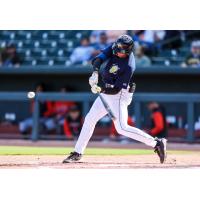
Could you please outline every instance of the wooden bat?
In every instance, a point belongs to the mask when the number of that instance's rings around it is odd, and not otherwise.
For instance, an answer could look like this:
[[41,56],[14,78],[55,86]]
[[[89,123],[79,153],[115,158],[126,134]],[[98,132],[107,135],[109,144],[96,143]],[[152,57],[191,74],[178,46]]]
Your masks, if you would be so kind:
[[113,113],[107,102],[105,100],[101,94],[102,93],[98,93],[99,96],[104,106],[108,113],[109,117],[113,120],[117,119],[116,118]]

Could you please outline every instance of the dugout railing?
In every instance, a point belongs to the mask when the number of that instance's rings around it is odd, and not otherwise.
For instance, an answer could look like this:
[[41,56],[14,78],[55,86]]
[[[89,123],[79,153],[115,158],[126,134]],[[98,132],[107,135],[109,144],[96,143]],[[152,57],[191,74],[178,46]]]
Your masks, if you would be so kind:
[[[186,141],[191,142],[195,141],[194,130],[194,125],[195,121],[194,114],[194,108],[196,103],[200,103],[200,94],[194,94],[178,93],[174,94],[170,93],[136,93],[134,96],[134,102],[131,107],[132,110],[133,108],[136,120],[136,126],[140,128],[141,126],[141,107],[142,103],[144,103],[152,101],[170,103],[185,103],[187,111],[187,119],[188,127],[187,132]],[[32,140],[35,141],[39,139],[39,111],[40,101],[59,101],[61,100],[78,102],[82,104],[83,114],[85,116],[89,110],[90,106],[90,103],[94,101],[97,96],[90,93],[83,92],[77,93],[69,93],[65,94],[59,93],[54,93],[39,93],[35,95],[34,102],[33,123],[33,127],[31,137]],[[31,101],[28,97],[26,92],[0,92],[0,101]]]

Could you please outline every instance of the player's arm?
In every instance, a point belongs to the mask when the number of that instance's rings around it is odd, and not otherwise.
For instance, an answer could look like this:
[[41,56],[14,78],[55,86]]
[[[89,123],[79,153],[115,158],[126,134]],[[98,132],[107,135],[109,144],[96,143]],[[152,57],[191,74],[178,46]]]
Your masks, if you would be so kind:
[[105,62],[110,56],[111,58],[112,52],[112,47],[110,44],[107,48],[103,49],[101,53],[94,58],[91,63],[92,63],[94,73],[95,72],[99,72],[100,68],[104,61]]
[[95,93],[100,92],[101,90],[101,88],[97,86],[98,82],[99,72],[101,66],[112,54],[112,48],[113,47],[109,46],[103,50],[102,51],[100,54],[95,57],[92,61],[93,72],[89,79],[89,83],[91,87],[92,92]]

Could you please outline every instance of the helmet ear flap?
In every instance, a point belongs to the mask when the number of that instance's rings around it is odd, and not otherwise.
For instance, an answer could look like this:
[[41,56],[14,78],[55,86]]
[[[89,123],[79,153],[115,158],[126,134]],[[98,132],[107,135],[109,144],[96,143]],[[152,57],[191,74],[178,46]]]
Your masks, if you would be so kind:
[[117,45],[115,41],[112,46],[113,54],[114,54],[118,53],[116,51]]

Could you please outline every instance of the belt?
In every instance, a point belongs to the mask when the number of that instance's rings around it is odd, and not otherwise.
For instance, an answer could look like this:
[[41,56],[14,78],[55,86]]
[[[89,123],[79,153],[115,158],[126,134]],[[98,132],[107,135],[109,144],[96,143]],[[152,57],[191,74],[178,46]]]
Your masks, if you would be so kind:
[[105,88],[114,88],[114,85],[106,83],[105,84]]

